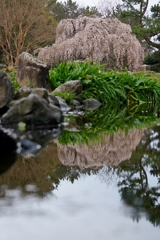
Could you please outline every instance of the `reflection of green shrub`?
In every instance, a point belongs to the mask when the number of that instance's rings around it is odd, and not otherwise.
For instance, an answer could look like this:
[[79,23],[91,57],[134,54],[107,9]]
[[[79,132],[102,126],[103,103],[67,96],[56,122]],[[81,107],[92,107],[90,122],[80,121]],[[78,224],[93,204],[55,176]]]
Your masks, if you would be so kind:
[[88,62],[81,63],[72,62],[68,63],[62,63],[56,68],[50,70],[50,79],[51,85],[53,89],[57,87],[63,83],[72,80],[81,80],[83,87],[83,99],[91,98],[95,98],[103,104],[114,104],[118,105],[122,103],[128,104],[132,104],[132,102],[141,103],[157,102],[160,101],[160,84],[155,80],[147,79],[144,73],[131,73],[127,71],[123,72],[109,71],[107,72],[103,70],[103,67],[101,67],[97,64],[91,64]]
[[135,127],[138,128],[146,127],[151,125],[155,125],[156,121],[158,122],[156,116],[156,112],[160,109],[156,106],[149,104],[151,105],[142,105],[132,106],[132,108],[122,107],[124,108],[112,108],[112,106],[106,106],[97,110],[93,111],[86,111],[83,120],[84,124],[83,129],[79,132],[70,132],[66,130],[63,131],[61,136],[58,141],[62,144],[73,143],[71,144],[82,143],[87,144],[90,142],[98,142],[99,140],[103,140],[104,133],[112,134],[118,131],[123,131],[127,132]]

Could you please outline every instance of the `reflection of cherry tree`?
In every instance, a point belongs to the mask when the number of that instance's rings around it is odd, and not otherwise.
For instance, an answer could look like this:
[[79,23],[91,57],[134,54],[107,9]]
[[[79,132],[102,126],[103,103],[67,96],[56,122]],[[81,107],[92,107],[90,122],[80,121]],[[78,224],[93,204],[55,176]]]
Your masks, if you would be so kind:
[[[140,218],[142,213],[145,213],[148,220],[155,225],[160,225],[160,159],[159,155],[160,147],[160,127],[158,126],[149,130],[141,141],[139,145],[135,151],[132,155],[130,161],[126,161],[121,163],[118,170],[118,174],[122,179],[118,182],[119,190],[121,197],[125,204],[129,206],[133,207],[134,211],[132,217],[133,219],[138,221]],[[157,181],[155,186],[151,186],[150,179],[155,177]]]

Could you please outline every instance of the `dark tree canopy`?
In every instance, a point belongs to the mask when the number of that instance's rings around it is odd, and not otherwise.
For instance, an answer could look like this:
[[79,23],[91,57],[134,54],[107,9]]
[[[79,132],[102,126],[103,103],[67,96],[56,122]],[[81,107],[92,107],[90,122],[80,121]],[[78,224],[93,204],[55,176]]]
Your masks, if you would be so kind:
[[63,20],[61,19],[71,18],[75,19],[76,18],[80,15],[90,16],[93,15],[100,15],[96,7],[88,7],[90,6],[85,7],[81,7],[75,2],[77,1],[67,0],[63,3],[56,0],[49,0],[47,4],[47,8],[51,11],[53,17],[58,21]]

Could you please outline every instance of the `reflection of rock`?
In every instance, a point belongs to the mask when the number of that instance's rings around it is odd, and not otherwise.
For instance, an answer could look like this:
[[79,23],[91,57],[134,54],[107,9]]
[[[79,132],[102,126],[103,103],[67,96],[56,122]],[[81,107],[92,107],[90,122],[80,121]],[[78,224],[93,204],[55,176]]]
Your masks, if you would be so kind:
[[17,145],[15,141],[9,136],[7,134],[0,130],[0,174],[4,173],[7,170],[13,165],[16,160],[16,155]]
[[91,145],[91,146],[76,144],[74,146],[70,144],[64,146],[57,143],[58,147],[58,155],[61,162],[65,165],[74,166],[78,166],[82,168],[99,167],[105,164],[109,166],[115,166],[119,164],[120,162],[125,160],[130,159],[132,152],[136,147],[138,144],[144,133],[144,130],[132,129],[126,136],[125,132],[116,133],[113,135],[105,135],[104,137],[104,141],[96,145]]
[[74,118],[68,116],[68,117],[65,118],[65,122],[68,124],[64,127],[64,129],[69,131],[72,132],[80,132],[83,128],[83,120],[82,116],[78,116]]
[[60,125],[59,127],[48,129],[46,128],[38,130],[39,129],[35,129],[32,131],[27,131],[23,133],[19,134],[18,132],[14,131],[15,137],[17,134],[17,142],[18,140],[21,148],[21,152],[20,150],[21,155],[26,157],[35,156],[37,155],[49,145],[49,143],[60,136],[62,132],[62,126]]
[[[19,153],[23,156],[27,157],[27,158],[31,156],[36,156],[50,144],[53,140],[57,138],[61,135],[63,127],[63,124],[59,124],[55,127],[51,126],[40,126],[40,128],[35,126],[31,127],[32,128],[28,130],[24,129],[21,130],[20,127],[15,127],[15,125],[11,126],[8,127],[10,128],[2,128],[5,133],[12,136],[12,143],[11,140],[9,142],[8,137],[7,140],[6,140],[0,135],[1,138],[0,141],[2,148],[0,151],[0,158],[3,152],[3,155],[5,150],[8,155],[14,154],[11,148],[12,145],[17,145],[15,146],[19,148],[14,151],[18,153]],[[7,146],[7,142],[8,139],[8,145]]]
[[44,99],[48,102],[49,101],[48,98],[48,93],[47,89],[43,88],[32,88],[24,86],[20,88],[16,93],[14,99],[17,100],[21,99],[22,98],[27,97],[31,94],[35,94],[39,96],[39,97]]
[[[53,179],[55,179],[55,174],[53,170],[56,165],[60,164],[60,163],[57,156],[57,149],[56,145],[53,143],[46,148],[44,150],[41,154],[35,157],[30,157],[29,160],[28,160],[21,156],[18,156],[16,163],[4,174],[0,177],[0,187],[4,185],[5,185],[10,189],[20,187],[22,191],[26,194],[27,194],[25,186],[27,185],[25,184],[35,184],[36,188],[36,193],[40,193],[42,197],[45,193],[52,191],[56,183],[53,187]],[[53,175],[53,178],[48,177]]]

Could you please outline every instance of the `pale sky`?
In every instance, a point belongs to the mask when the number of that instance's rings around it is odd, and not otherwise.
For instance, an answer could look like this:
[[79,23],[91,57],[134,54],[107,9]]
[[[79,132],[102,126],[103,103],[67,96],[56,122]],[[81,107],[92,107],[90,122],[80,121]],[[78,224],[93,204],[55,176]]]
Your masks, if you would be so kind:
[[[72,0],[75,1],[80,5],[78,6],[83,6],[81,7],[86,6],[88,6],[86,5],[91,6],[98,6],[101,0]],[[155,4],[158,4],[159,0],[149,0],[149,9],[150,7],[151,6]],[[61,2],[65,2],[67,0],[58,0]],[[105,2],[105,0],[103,0],[101,1]],[[112,0],[113,2],[115,1],[113,0]]]

